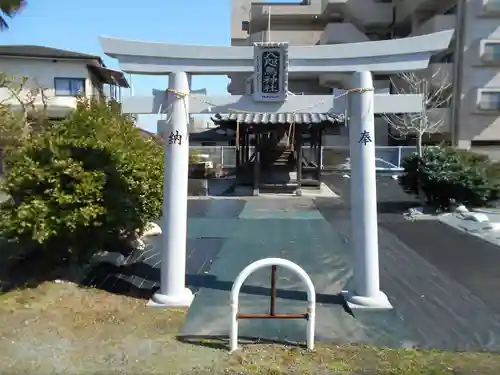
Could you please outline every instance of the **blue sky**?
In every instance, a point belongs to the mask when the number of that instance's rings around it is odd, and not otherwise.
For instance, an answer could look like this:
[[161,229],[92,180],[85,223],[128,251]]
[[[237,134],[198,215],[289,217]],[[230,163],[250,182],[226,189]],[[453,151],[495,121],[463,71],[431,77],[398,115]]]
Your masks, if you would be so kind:
[[[22,12],[9,22],[10,30],[0,33],[0,44],[27,44],[47,46],[103,56],[104,61],[108,67],[117,69],[118,65],[116,60],[104,56],[98,39],[101,35],[120,38],[171,43],[215,45],[230,45],[230,35],[231,0],[152,0],[146,1],[120,0],[28,0],[28,5]],[[193,89],[206,88],[211,93],[225,93],[228,81],[226,77],[218,76],[199,76],[193,78]],[[132,78],[135,94],[150,94],[153,88],[162,88],[167,86],[167,77],[136,76]],[[156,131],[156,116],[141,116],[139,125],[149,130]]]

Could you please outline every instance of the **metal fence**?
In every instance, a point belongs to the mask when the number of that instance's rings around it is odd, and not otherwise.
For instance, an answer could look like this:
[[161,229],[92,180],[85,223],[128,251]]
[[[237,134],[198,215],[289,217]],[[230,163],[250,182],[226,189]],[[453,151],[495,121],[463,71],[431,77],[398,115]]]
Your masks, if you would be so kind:
[[[407,146],[376,146],[376,167],[380,170],[396,170],[401,169],[402,160],[407,156],[416,151],[415,147]],[[213,165],[217,167],[228,168],[234,167],[236,163],[236,148],[233,146],[192,146],[189,148],[202,155],[206,155],[206,159],[212,161]],[[349,159],[349,147],[345,146],[323,146],[321,152],[321,165],[322,169],[348,169]],[[310,146],[303,146],[304,155],[314,160]],[[253,147],[251,147],[251,154],[253,151]]]

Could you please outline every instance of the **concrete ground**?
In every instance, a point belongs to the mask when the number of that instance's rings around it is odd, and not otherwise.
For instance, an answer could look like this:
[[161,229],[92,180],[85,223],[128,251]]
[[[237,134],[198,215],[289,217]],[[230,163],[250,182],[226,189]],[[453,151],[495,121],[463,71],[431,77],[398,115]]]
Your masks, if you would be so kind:
[[473,220],[469,217],[463,215],[459,213],[448,213],[437,216],[438,220],[460,231],[462,231],[468,234],[482,239],[500,248],[500,210],[497,208],[486,208],[482,209],[472,209],[471,213],[479,213],[485,215],[488,220],[483,222]]
[[[487,243],[461,233],[446,225],[433,221],[408,221],[400,214],[416,203],[405,195],[391,178],[380,178],[378,182],[379,244],[382,288],[394,305],[394,310],[385,312],[349,311],[338,293],[351,283],[352,269],[349,243],[350,233],[349,180],[336,175],[326,175],[323,180],[341,198],[270,198],[194,199],[189,201],[187,283],[197,293],[181,332],[186,335],[226,335],[229,330],[229,291],[237,274],[252,261],[267,257],[281,257],[294,261],[306,270],[315,284],[318,302],[316,339],[339,343],[369,343],[392,347],[419,347],[443,349],[471,349],[500,350],[500,306],[495,297],[500,281],[496,276],[496,266],[500,261],[500,251],[493,251]],[[102,266],[89,276],[89,283],[124,293],[133,289],[143,290],[145,297],[150,296],[159,281],[159,238],[152,238],[146,251],[132,263],[123,267]],[[252,320],[240,322],[240,335],[253,338],[303,341],[305,337],[305,321],[272,321]],[[270,270],[261,270],[249,277],[241,296],[241,312],[267,312],[269,302]],[[295,275],[278,268],[278,312],[305,312],[305,290]]]

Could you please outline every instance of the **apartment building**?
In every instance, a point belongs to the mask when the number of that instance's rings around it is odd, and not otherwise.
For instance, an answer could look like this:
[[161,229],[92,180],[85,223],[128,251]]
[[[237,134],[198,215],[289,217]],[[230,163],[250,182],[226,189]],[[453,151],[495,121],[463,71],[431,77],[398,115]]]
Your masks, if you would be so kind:
[[6,87],[0,87],[0,102],[14,108],[22,106],[21,100],[25,105],[33,105],[40,108],[46,106],[48,116],[52,118],[63,118],[72,110],[76,108],[78,96],[105,98],[121,101],[121,89],[130,87],[122,72],[108,69],[100,57],[83,53],[58,49],[42,46],[16,45],[2,45],[0,49],[0,72],[17,79],[24,77],[28,78],[16,98]]
[[[440,135],[455,145],[465,148],[475,148],[486,151],[500,148],[500,0],[310,0],[298,2],[279,3],[245,0],[232,0],[231,44],[236,46],[249,45],[255,42],[268,40],[288,42],[292,45],[306,45],[352,43],[414,36],[456,28],[455,36],[449,50],[433,57],[427,70],[419,73],[436,89],[450,84],[453,92],[452,100],[447,107],[433,109],[429,114],[444,121],[439,130]],[[297,94],[313,94],[328,93],[335,89],[345,87],[347,75],[340,74],[290,75],[289,90]],[[376,120],[377,144],[387,144],[391,138],[387,135],[391,131],[383,117]],[[229,77],[228,91],[233,94],[244,93],[246,76],[234,74]],[[374,75],[375,91],[396,93],[388,76]],[[346,144],[346,133],[329,141],[334,143]]]

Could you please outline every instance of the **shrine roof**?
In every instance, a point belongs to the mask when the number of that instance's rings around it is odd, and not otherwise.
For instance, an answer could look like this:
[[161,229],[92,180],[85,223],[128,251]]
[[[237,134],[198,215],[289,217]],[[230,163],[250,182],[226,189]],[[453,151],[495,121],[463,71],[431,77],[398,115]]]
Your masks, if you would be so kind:
[[259,124],[300,124],[322,124],[326,123],[337,124],[344,123],[345,119],[343,114],[325,113],[272,113],[265,112],[261,113],[240,113],[218,114],[212,117],[212,121],[217,124],[223,122],[237,122],[241,124],[251,125],[252,124],[258,125]]

